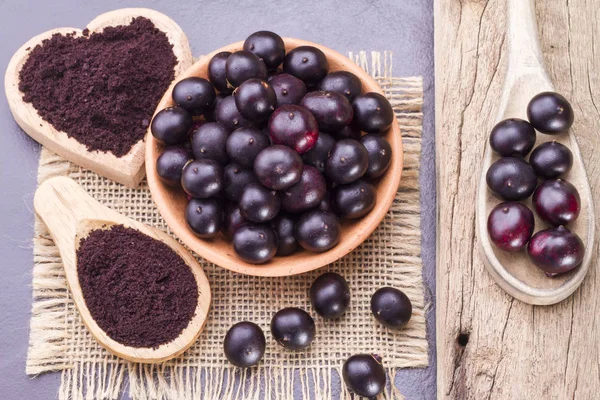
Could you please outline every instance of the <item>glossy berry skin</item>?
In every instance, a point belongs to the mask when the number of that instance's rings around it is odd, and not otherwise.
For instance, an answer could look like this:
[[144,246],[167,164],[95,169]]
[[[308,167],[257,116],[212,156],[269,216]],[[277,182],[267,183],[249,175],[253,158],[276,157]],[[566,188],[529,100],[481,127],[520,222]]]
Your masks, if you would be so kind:
[[309,110],[315,118],[321,131],[328,132],[335,132],[340,130],[352,122],[353,110],[351,105],[346,98],[341,94],[336,92],[314,91],[306,94],[300,103],[301,106]]
[[394,113],[391,105],[387,99],[381,94],[373,92],[369,92],[356,96],[352,103],[354,111],[354,119],[357,123],[360,130],[370,133],[381,133],[387,130],[392,124],[394,117]]
[[275,92],[271,86],[265,81],[253,78],[245,81],[238,87],[234,90],[233,95],[237,107],[240,112],[247,120],[260,122],[267,119],[275,109],[277,101]]
[[537,185],[537,177],[531,165],[519,158],[511,157],[503,157],[492,164],[489,168],[486,175],[486,181],[489,188],[494,195],[499,198],[505,200],[523,200],[529,197],[533,192]]
[[192,155],[184,146],[176,145],[164,149],[156,161],[156,170],[162,182],[172,186],[176,186],[180,185],[182,170],[186,163],[192,159]]
[[573,156],[569,148],[562,144],[555,141],[549,141],[541,144],[533,150],[529,158],[529,162],[532,166],[537,174],[540,178],[549,179],[558,178],[558,177],[567,173],[571,170],[573,163]]
[[336,142],[331,150],[325,166],[325,175],[332,181],[339,184],[345,184],[353,182],[359,179],[364,175],[368,168],[369,158],[366,148],[359,142],[353,139],[343,139]]
[[274,218],[278,213],[280,209],[281,203],[279,196],[275,191],[268,189],[261,185],[256,183],[251,183],[246,185],[242,192],[239,203],[240,210],[243,217],[253,222],[259,223],[268,221]]
[[295,150],[300,154],[302,154],[313,148],[316,143],[319,134],[317,122],[311,113],[301,106],[291,105],[284,105],[276,109],[271,116],[268,125],[270,140],[275,144],[282,144],[290,147]]
[[243,49],[254,54],[263,60],[269,70],[274,70],[283,62],[285,55],[285,47],[283,39],[275,33],[270,31],[259,31],[250,35],[245,41],[243,45]]
[[189,201],[186,207],[185,214],[185,218],[188,225],[192,230],[196,236],[206,239],[215,237],[220,231],[222,226],[223,216],[222,207],[218,200],[213,198],[201,199],[194,198]]
[[509,252],[515,252],[519,251],[525,247],[533,234],[535,224],[533,212],[527,206],[518,202],[511,201],[498,204],[490,213],[487,223],[487,228],[490,239],[496,246],[502,250]]
[[222,100],[229,96],[228,95],[223,93],[220,93],[216,95],[215,100],[212,106],[204,112],[204,117],[206,122],[216,122],[216,109]]
[[548,134],[560,134],[568,131],[572,125],[574,120],[574,112],[569,102],[560,94],[553,92],[542,92],[533,97],[529,103],[527,109],[527,115],[530,122],[538,131]]
[[302,175],[303,165],[302,159],[299,154],[289,147],[281,145],[274,145],[265,148],[258,154],[254,161],[254,172],[259,182],[268,188],[275,190],[283,190],[293,185],[299,181]]
[[338,140],[345,139],[354,139],[360,141],[362,134],[359,128],[356,123],[351,123],[340,130],[336,132],[332,133],[332,136]]
[[254,183],[258,182],[251,169],[244,169],[238,164],[231,163],[224,167],[223,178],[223,193],[228,200],[238,202],[245,186],[250,183]]
[[316,143],[314,147],[307,152],[302,155],[303,162],[307,164],[317,168],[321,174],[325,169],[325,165],[330,152],[336,142],[334,138],[330,135],[322,132],[320,132]]
[[177,105],[185,109],[193,115],[201,115],[208,109],[212,108],[216,95],[213,85],[206,79],[198,77],[189,77],[178,82],[174,87],[172,93],[172,99]]
[[341,226],[335,214],[319,210],[313,210],[302,214],[296,223],[295,232],[295,236],[301,246],[308,251],[317,252],[323,252],[332,248],[338,244],[341,236]]
[[382,361],[380,357],[376,355],[366,354],[360,354],[349,357],[345,362],[342,369],[342,377],[349,391],[363,397],[370,399],[374,399],[385,390],[387,378],[386,373],[382,365]]
[[341,185],[334,188],[333,199],[334,208],[337,214],[342,218],[355,219],[361,218],[370,212],[374,208],[376,201],[376,192],[374,186],[367,182],[361,179],[349,184]]
[[200,159],[188,163],[183,169],[182,173],[181,184],[185,192],[192,197],[203,199],[216,196],[220,193],[223,187],[223,167],[214,160],[206,159]]
[[303,81],[289,74],[281,73],[282,74],[275,75],[269,78],[269,82],[275,92],[277,101],[276,106],[278,107],[285,104],[298,104],[307,93],[307,88]]
[[270,145],[269,139],[259,130],[255,128],[244,127],[246,128],[240,128],[231,133],[226,143],[226,151],[231,161],[238,164],[244,168],[251,169],[253,168],[255,158],[261,151]]
[[291,350],[299,350],[307,348],[312,342],[316,334],[316,327],[313,319],[305,310],[293,307],[280,309],[273,317],[271,321],[270,327],[272,335],[276,342],[285,348]]
[[318,277],[313,283],[310,288],[309,293],[311,303],[316,312],[322,317],[327,319],[340,317],[346,310],[350,303],[350,291],[347,281],[340,275],[333,272],[328,272]]
[[280,213],[275,219],[270,222],[279,240],[279,244],[276,256],[286,256],[295,252],[298,247],[297,241],[294,235],[295,218],[292,214]]
[[261,224],[247,223],[238,228],[233,235],[232,241],[235,252],[243,261],[253,264],[262,264],[267,262],[275,256],[278,246],[278,239],[272,228],[266,224]]
[[266,346],[266,341],[265,336],[260,327],[252,322],[244,321],[235,324],[229,329],[224,339],[223,346],[225,355],[229,362],[237,367],[244,368],[250,367],[256,365],[262,358],[264,354]]
[[398,330],[404,327],[410,321],[412,314],[412,303],[405,293],[395,288],[389,287],[384,287],[377,290],[373,295],[371,299],[371,310],[376,320],[383,325],[390,329]]
[[301,174],[300,180],[286,189],[281,195],[282,203],[282,208],[286,211],[294,213],[298,213],[309,209],[318,206],[321,201],[324,197],[327,189],[326,182],[324,178],[316,168],[305,164]]
[[226,78],[229,86],[236,87],[240,86],[245,81],[252,78],[263,80],[267,80],[267,68],[264,62],[259,57],[248,51],[241,50],[233,53],[227,58],[226,65]]
[[535,144],[536,138],[536,134],[535,130],[531,124],[524,120],[516,118],[510,118],[502,121],[495,125],[491,133],[489,141],[490,145],[494,152],[501,156],[524,157],[529,153]]
[[238,205],[234,203],[230,203],[225,209],[223,222],[222,231],[227,238],[231,239],[236,231],[245,224],[249,222],[242,216]]
[[226,143],[229,136],[229,131],[224,127],[218,123],[214,122],[207,122],[198,127],[192,134],[191,139],[192,150],[195,158],[198,159],[211,159],[222,165],[226,165],[229,159],[226,150]]
[[234,97],[232,96],[227,96],[218,103],[215,107],[215,120],[231,132],[242,127],[252,127],[254,123],[243,117],[237,108]]
[[188,133],[192,127],[193,121],[192,116],[188,111],[181,107],[176,106],[166,108],[158,112],[154,117],[151,123],[151,131],[154,138],[160,143],[166,145],[173,145],[183,143],[188,137]]
[[327,74],[329,66],[328,61],[324,53],[316,47],[310,46],[299,46],[288,52],[284,59],[283,68],[284,72],[295,76],[303,81],[309,86],[318,84]]
[[321,81],[318,86],[318,90],[336,92],[345,96],[350,103],[351,101],[362,92],[362,83],[358,77],[352,73],[347,71],[336,71],[328,74]]
[[391,146],[385,138],[379,135],[371,134],[364,135],[360,141],[368,152],[368,167],[364,177],[371,178],[377,178],[383,175],[387,170],[391,164],[392,150]]
[[208,73],[209,81],[211,82],[215,89],[222,93],[229,94],[233,89],[227,86],[226,71],[226,62],[228,58],[231,54],[231,52],[220,52],[215,55],[210,61],[208,67]]
[[585,247],[579,236],[560,225],[559,227],[546,229],[538,232],[532,237],[528,245],[527,250],[529,256],[532,262],[548,276],[550,277],[567,272],[579,266],[583,261],[585,253]]
[[317,207],[320,211],[334,212],[332,197],[329,191],[327,191],[324,196],[323,198]]
[[535,191],[533,195],[532,202],[537,214],[543,220],[554,226],[566,225],[576,220],[579,215],[581,206],[580,196],[576,188],[570,183],[561,179],[544,181]]

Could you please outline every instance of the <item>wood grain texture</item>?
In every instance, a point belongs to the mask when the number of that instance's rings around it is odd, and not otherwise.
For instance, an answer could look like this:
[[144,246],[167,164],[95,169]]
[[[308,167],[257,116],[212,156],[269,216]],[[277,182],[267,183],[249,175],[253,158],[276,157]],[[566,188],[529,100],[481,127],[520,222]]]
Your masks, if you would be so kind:
[[[513,299],[496,285],[486,270],[477,250],[474,203],[481,158],[488,135],[495,122],[506,71],[507,56],[505,43],[506,5],[504,1],[479,1],[435,0],[436,126],[437,187],[438,193],[437,310],[438,398],[447,399],[596,399],[600,392],[600,279],[597,269],[598,242],[589,250],[595,253],[590,270],[581,287],[568,299],[554,306],[532,306]],[[572,131],[578,140],[595,199],[600,199],[600,154],[600,42],[600,3],[596,0],[537,0],[536,5],[538,27],[545,65],[556,90],[569,98],[577,115]]]
[[[182,353],[194,343],[202,331],[207,319],[211,298],[210,286],[203,270],[194,257],[175,239],[163,232],[126,217],[100,204],[72,179],[65,177],[53,177],[41,184],[35,194],[34,205],[36,212],[46,225],[54,242],[59,249],[71,294],[84,323],[99,343],[113,354],[134,362],[151,363],[163,362]],[[198,302],[194,315],[185,329],[172,341],[161,345],[156,348],[141,348],[124,345],[112,339],[96,322],[87,307],[79,282],[76,253],[81,239],[87,237],[92,230],[106,229],[119,224],[137,230],[146,235],[163,242],[175,251],[189,267],[195,278],[198,288]]]

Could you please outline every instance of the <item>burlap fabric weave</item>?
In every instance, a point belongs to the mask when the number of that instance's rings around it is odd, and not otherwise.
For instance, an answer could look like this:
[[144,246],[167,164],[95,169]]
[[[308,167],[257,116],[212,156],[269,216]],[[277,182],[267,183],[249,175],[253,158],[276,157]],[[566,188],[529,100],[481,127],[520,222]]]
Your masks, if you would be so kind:
[[[391,57],[388,53],[360,52],[350,56],[378,81],[392,104],[399,121],[404,143],[404,169],[398,194],[384,221],[371,237],[352,253],[328,267],[298,276],[278,278],[260,278],[236,274],[199,259],[210,281],[213,301],[206,327],[196,344],[178,358],[160,365],[143,365],[126,362],[110,354],[98,345],[83,325],[69,293],[59,254],[44,225],[37,217],[35,223],[32,314],[26,371],[29,375],[62,369],[59,397],[65,399],[117,399],[124,390],[134,399],[292,399],[295,387],[296,398],[327,399],[338,393],[341,398],[350,398],[339,379],[342,362],[352,354],[373,352],[382,355],[392,381],[398,368],[424,367],[428,364],[420,248],[419,164],[422,122],[422,82],[420,77],[396,78],[391,76]],[[39,183],[53,176],[70,176],[102,204],[146,224],[168,231],[144,182],[138,189],[129,189],[81,168],[44,149],[41,155],[38,173]],[[267,351],[259,367],[243,370],[234,368],[223,358],[222,341],[229,327],[241,320],[255,321],[267,334]],[[306,352],[289,352],[276,345],[269,335],[269,321],[276,311],[287,306],[298,306],[315,315],[317,338]],[[317,317],[309,304],[307,291],[314,278],[325,271],[335,271],[345,276],[351,288],[352,298],[350,307],[342,318],[331,321]],[[413,302],[413,316],[408,326],[400,332],[391,332],[374,321],[369,306],[371,294],[381,286],[394,286],[404,291]],[[396,388],[387,387],[386,398],[403,398]]]

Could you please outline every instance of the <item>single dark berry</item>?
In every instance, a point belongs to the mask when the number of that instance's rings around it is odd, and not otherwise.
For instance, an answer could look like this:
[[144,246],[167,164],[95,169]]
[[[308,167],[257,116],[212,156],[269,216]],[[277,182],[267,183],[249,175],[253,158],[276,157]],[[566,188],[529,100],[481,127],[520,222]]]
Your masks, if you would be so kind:
[[360,141],[362,134],[359,127],[356,123],[351,123],[340,130],[332,134],[333,137],[338,140],[345,139],[354,139]]
[[361,130],[370,133],[381,133],[386,131],[391,125],[394,119],[394,113],[391,105],[387,99],[381,94],[373,92],[369,92],[356,96],[352,103],[354,111],[354,118]]
[[318,125],[314,117],[309,111],[302,107],[289,104],[291,105],[284,105],[276,109],[271,116],[269,122],[269,134],[273,143],[286,145],[292,148],[301,154],[306,152],[313,148],[319,136]]
[[538,232],[532,237],[528,245],[527,250],[529,256],[532,262],[548,276],[550,277],[567,272],[579,266],[583,261],[585,253],[585,247],[582,241],[577,234],[573,233],[563,226],[546,229]]
[[316,143],[314,147],[310,150],[302,155],[303,162],[307,164],[317,168],[321,174],[325,171],[325,166],[329,153],[335,144],[335,139],[331,135],[321,132],[320,132]]
[[222,165],[227,164],[229,158],[228,157],[226,149],[226,143],[229,136],[229,131],[224,127],[218,123],[214,122],[207,122],[198,127],[192,134],[191,141],[193,154],[196,159],[211,159]]
[[272,318],[270,326],[273,338],[282,346],[287,349],[294,350],[306,349],[311,343],[315,337],[316,331],[314,320],[305,310],[293,307],[280,309]]
[[238,228],[233,235],[232,241],[235,252],[243,261],[253,264],[260,264],[265,263],[272,259],[275,255],[278,247],[278,239],[275,233],[271,227],[265,224],[246,223]]
[[229,329],[224,339],[223,346],[225,355],[229,362],[238,367],[245,368],[256,365],[262,358],[264,354],[266,346],[266,341],[264,333],[259,326],[251,322],[246,321],[235,324]]
[[182,145],[175,145],[164,149],[156,161],[156,170],[158,175],[163,182],[172,186],[176,186],[180,185],[182,170],[186,163],[192,159],[191,153]]
[[362,83],[358,77],[352,73],[347,71],[336,71],[330,73],[323,78],[317,88],[322,91],[330,91],[339,93],[345,96],[350,103],[351,101],[362,92]]
[[242,50],[234,52],[227,58],[226,65],[226,76],[228,85],[234,87],[234,88],[240,86],[245,81],[249,79],[254,78],[265,80],[267,79],[267,68],[265,62],[257,56],[251,52]]
[[392,150],[391,146],[385,138],[381,136],[373,134],[368,134],[363,136],[360,141],[366,149],[368,154],[368,167],[364,177],[371,178],[376,178],[382,176],[387,170],[391,164]]
[[178,82],[174,87],[172,93],[173,101],[179,106],[185,109],[193,115],[201,115],[208,109],[212,108],[216,95],[213,85],[206,79],[198,77],[189,77]]
[[537,177],[531,165],[519,158],[511,157],[503,157],[492,164],[489,168],[486,175],[486,181],[489,188],[494,195],[504,200],[523,200],[529,197],[535,189],[537,185]]
[[546,179],[551,179],[556,178],[567,173],[571,170],[573,163],[573,156],[569,148],[562,144],[555,141],[549,141],[541,144],[533,150],[529,158],[529,162],[532,166],[539,177]]
[[232,201],[238,202],[244,188],[247,184],[257,182],[257,180],[251,169],[244,169],[238,164],[231,163],[224,167],[223,180],[223,191],[226,198]]
[[285,55],[285,47],[283,39],[275,33],[270,31],[259,31],[250,35],[245,41],[243,45],[243,49],[254,54],[263,60],[269,70],[274,70],[283,62]]
[[324,178],[316,168],[308,165],[305,165],[301,173],[301,176],[298,182],[285,189],[285,191],[281,194],[282,208],[288,212],[297,213],[302,212],[314,207],[317,207],[324,197],[327,190],[326,182]]
[[280,213],[275,219],[270,222],[279,239],[279,244],[277,252],[277,256],[286,256],[295,252],[298,247],[297,241],[294,235],[295,218],[292,214]]
[[221,165],[214,160],[206,159],[201,159],[187,163],[182,172],[181,184],[185,192],[192,197],[205,199],[206,198],[217,196],[223,188],[223,169]]
[[576,220],[579,215],[581,206],[580,196],[576,188],[570,183],[561,179],[544,181],[535,191],[533,195],[532,202],[537,214],[543,220],[555,226],[564,225],[568,224]]
[[216,95],[216,96],[212,106],[209,109],[205,110],[204,115],[205,121],[210,122],[216,122],[216,109],[220,102],[227,97],[231,97],[226,94],[222,93],[220,93]]
[[302,214],[296,223],[295,232],[295,236],[301,246],[305,249],[314,252],[324,252],[334,247],[339,243],[341,235],[341,226],[335,214],[319,210],[313,210]]
[[303,167],[302,159],[298,153],[289,147],[281,145],[274,145],[265,148],[258,154],[254,161],[254,172],[259,182],[268,188],[275,190],[282,190],[288,188],[298,182],[301,178]]
[[244,128],[240,128],[231,133],[226,143],[226,150],[230,160],[249,170],[253,168],[255,158],[263,149],[267,148],[270,144],[268,137],[263,134],[259,129],[246,127]]
[[376,320],[388,328],[397,330],[402,328],[410,321],[412,314],[412,303],[405,293],[395,288],[389,287],[384,287],[377,290],[373,295],[371,299],[371,310]]
[[350,291],[347,281],[340,275],[333,272],[328,272],[318,277],[313,283],[310,288],[309,293],[311,303],[316,312],[324,318],[336,318],[342,315],[346,310],[350,303]]
[[369,156],[365,147],[359,142],[353,139],[343,139],[336,142],[331,150],[325,166],[325,175],[334,182],[340,184],[350,183],[359,179],[364,175],[368,168]]
[[574,112],[569,102],[560,94],[553,92],[542,92],[533,97],[529,103],[527,109],[527,115],[530,123],[540,132],[548,134],[560,134],[568,131],[572,125],[574,120]]
[[518,202],[510,201],[498,204],[490,213],[487,223],[488,234],[492,242],[499,248],[504,251],[513,252],[519,251],[525,247],[533,234],[535,224],[533,212],[526,206]]
[[289,74],[283,73],[272,76],[269,80],[269,82],[275,92],[277,100],[277,107],[286,104],[298,104],[307,93],[307,88],[303,81]]
[[151,131],[154,138],[159,142],[166,145],[173,145],[182,143],[188,138],[188,134],[193,124],[193,119],[190,113],[181,107],[176,106],[166,108],[158,112],[154,117],[151,123]]
[[524,120],[516,118],[511,118],[499,122],[492,130],[489,141],[493,151],[502,156],[524,157],[529,153],[535,144],[536,138],[536,134],[535,130],[531,124]]
[[328,61],[324,53],[318,48],[311,46],[299,46],[288,52],[284,59],[283,68],[284,72],[295,76],[303,81],[309,86],[318,84],[327,74],[329,66]]
[[231,54],[231,52],[220,52],[215,55],[210,61],[208,67],[208,76],[210,81],[215,89],[222,93],[227,94],[231,93],[232,88],[228,87],[227,83],[226,74],[226,62],[228,58]]
[[238,205],[234,203],[230,203],[226,208],[224,213],[224,217],[222,230],[224,234],[227,238],[231,239],[238,228],[249,222],[242,216]]
[[342,375],[345,383],[350,392],[354,393],[359,396],[365,397],[370,399],[374,399],[384,391],[387,379],[385,371],[382,365],[382,361],[380,357],[376,355],[366,354],[359,354],[352,356],[345,361],[342,370]]
[[358,180],[349,184],[336,186],[333,190],[333,202],[336,213],[343,218],[356,219],[361,218],[370,212],[374,208],[376,201],[376,192],[374,186],[363,180]]
[[237,129],[245,127],[252,127],[253,123],[242,116],[236,105],[235,100],[233,96],[227,96],[215,105],[215,120],[218,122],[231,132]]
[[242,215],[245,218],[253,222],[265,222],[274,218],[278,213],[280,209],[281,203],[278,193],[276,191],[268,189],[261,185],[256,183],[250,183],[244,187],[240,198],[239,205]]
[[222,207],[219,201],[213,198],[202,199],[194,198],[189,201],[186,207],[185,214],[185,218],[188,225],[197,236],[201,238],[213,238],[218,234],[222,226],[223,216]]
[[312,113],[318,124],[320,131],[329,132],[336,132],[349,125],[353,117],[353,109],[350,103],[344,95],[336,92],[314,91],[306,94],[300,103],[300,106],[304,107]]
[[253,78],[245,81],[238,87],[234,90],[233,95],[239,112],[246,118],[251,121],[263,121],[267,119],[275,109],[277,101],[275,92],[268,82],[262,80]]

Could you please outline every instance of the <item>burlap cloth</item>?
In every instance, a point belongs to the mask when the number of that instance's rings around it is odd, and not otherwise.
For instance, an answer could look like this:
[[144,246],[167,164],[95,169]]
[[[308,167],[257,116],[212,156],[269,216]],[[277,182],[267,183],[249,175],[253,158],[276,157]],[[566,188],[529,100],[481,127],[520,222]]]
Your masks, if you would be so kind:
[[[59,397],[65,399],[93,399],[116,398],[125,390],[133,399],[244,399],[249,398],[292,399],[294,386],[302,398],[329,399],[334,392],[347,399],[350,395],[340,386],[339,373],[344,360],[354,353],[373,353],[382,354],[391,382],[398,368],[427,366],[427,348],[420,248],[419,162],[422,125],[422,81],[420,77],[396,78],[391,76],[391,54],[378,52],[349,54],[355,61],[376,78],[394,107],[403,136],[404,152],[404,171],[396,199],[382,224],[366,242],[352,253],[330,266],[304,275],[279,278],[260,278],[236,274],[199,259],[210,281],[213,299],[208,321],[197,343],[180,357],[160,365],[145,365],[130,363],[111,355],[97,344],[82,323],[68,291],[59,253],[42,222],[36,216],[34,244],[33,297],[29,349],[26,368],[28,375],[62,369]],[[143,182],[139,189],[129,189],[76,166],[43,148],[38,173],[39,182],[57,175],[72,177],[101,203],[136,220],[169,231],[151,199],[147,185]],[[267,336],[267,351],[259,367],[242,370],[232,367],[223,356],[222,342],[228,327],[241,320],[255,321],[263,328]],[[315,318],[318,336],[307,351],[286,352],[271,339],[269,329],[270,318],[278,310],[289,305],[307,309]],[[349,281],[352,295],[351,305],[343,317],[332,321],[319,318],[310,307],[307,291],[314,278],[325,271],[337,271]],[[403,290],[413,302],[413,316],[408,326],[400,332],[390,332],[374,321],[370,311],[370,297],[377,288],[390,285]],[[403,398],[397,389],[388,387],[385,398]]]

